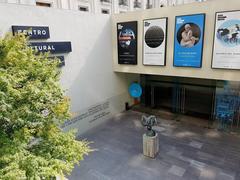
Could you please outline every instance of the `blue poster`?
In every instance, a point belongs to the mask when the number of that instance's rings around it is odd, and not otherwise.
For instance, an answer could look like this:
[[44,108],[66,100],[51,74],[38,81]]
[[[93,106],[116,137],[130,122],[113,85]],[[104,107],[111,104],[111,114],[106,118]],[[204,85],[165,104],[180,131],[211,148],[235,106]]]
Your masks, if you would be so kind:
[[191,67],[200,68],[202,64],[202,52],[203,46],[204,32],[205,18],[205,14],[193,14],[195,15],[191,15],[177,16],[175,20],[174,51],[174,66],[185,67]]

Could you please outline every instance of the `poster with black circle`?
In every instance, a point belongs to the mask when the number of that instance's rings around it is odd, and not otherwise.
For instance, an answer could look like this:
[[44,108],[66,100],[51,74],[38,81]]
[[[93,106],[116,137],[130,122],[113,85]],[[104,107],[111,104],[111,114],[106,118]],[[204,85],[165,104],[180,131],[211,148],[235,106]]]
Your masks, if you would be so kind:
[[127,22],[117,23],[117,32],[118,50],[118,64],[131,64],[136,65],[137,63],[137,21],[130,21],[132,22]]
[[213,49],[212,68],[229,69],[240,69],[240,11],[230,11],[226,12],[216,12],[215,27],[214,42]]
[[143,52],[143,64],[146,65],[158,65],[163,66],[165,65],[166,49],[167,29],[167,18],[160,18],[158,19],[152,19],[144,20],[144,27]]
[[204,34],[205,18],[205,14],[193,14],[195,15],[191,15],[177,16],[175,19],[175,24],[174,45],[174,66],[181,67],[191,67],[200,68],[202,65],[202,54]]

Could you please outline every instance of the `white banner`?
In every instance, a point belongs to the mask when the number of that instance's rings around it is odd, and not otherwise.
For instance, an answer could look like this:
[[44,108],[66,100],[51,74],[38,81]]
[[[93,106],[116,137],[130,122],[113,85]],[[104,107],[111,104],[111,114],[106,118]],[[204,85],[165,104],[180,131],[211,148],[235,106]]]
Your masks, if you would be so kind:
[[240,69],[240,11],[230,11],[228,12],[220,12],[216,13],[215,25],[215,29],[214,44],[213,53],[212,68],[233,69]]
[[162,18],[158,19],[154,19],[144,20],[144,30],[143,59],[143,64],[146,65],[159,65],[163,66],[165,65],[166,51],[166,46],[167,32],[166,34],[167,28],[167,18]]

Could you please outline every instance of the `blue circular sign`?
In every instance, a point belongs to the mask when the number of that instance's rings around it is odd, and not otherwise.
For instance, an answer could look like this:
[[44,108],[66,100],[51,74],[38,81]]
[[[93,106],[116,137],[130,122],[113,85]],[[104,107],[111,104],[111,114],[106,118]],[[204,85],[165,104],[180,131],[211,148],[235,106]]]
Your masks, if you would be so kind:
[[129,88],[129,92],[131,96],[131,97],[135,98],[139,98],[142,94],[142,90],[141,86],[137,83],[132,83]]

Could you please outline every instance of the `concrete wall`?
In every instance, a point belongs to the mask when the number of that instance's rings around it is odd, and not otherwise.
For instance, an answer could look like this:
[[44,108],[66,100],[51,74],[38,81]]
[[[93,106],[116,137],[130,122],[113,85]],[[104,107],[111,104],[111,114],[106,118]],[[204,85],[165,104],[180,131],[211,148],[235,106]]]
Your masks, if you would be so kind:
[[[230,0],[226,1],[222,0],[214,0],[206,2],[196,3],[172,7],[167,7],[159,9],[153,9],[142,11],[134,12],[130,12],[123,14],[117,14],[113,15],[112,20],[112,32],[113,54],[114,72],[125,72],[130,73],[149,74],[158,75],[175,76],[188,77],[199,78],[214,79],[225,80],[240,81],[240,70],[233,70],[211,69],[212,52],[214,32],[215,14],[216,11],[233,10],[240,10],[240,5],[239,0]],[[195,14],[197,13],[206,13],[206,21],[203,54],[202,68],[195,68],[173,67],[173,56],[174,36],[175,16],[180,15]],[[161,17],[168,17],[168,27],[167,50],[166,67],[152,66],[144,66],[142,63],[142,50],[143,19],[158,18]],[[138,20],[138,65],[119,65],[117,58],[117,33],[116,24],[117,22],[132,21]]]
[[126,101],[131,101],[128,94],[128,86],[130,82],[137,79],[137,76],[133,76],[125,74],[117,74],[113,72],[112,65],[111,27],[110,16],[81,13],[77,11],[61,10],[47,8],[28,6],[22,6],[10,4],[0,4],[0,36],[10,31],[12,25],[34,25],[49,26],[51,38],[47,41],[72,41],[72,52],[65,55],[65,61],[66,65],[62,69],[62,75],[61,82],[62,86],[66,91],[66,95],[71,98],[71,111],[73,115],[73,120],[65,124],[65,130],[73,127],[80,129],[79,133],[82,133],[88,129],[97,125],[114,115],[124,110]]

